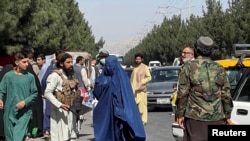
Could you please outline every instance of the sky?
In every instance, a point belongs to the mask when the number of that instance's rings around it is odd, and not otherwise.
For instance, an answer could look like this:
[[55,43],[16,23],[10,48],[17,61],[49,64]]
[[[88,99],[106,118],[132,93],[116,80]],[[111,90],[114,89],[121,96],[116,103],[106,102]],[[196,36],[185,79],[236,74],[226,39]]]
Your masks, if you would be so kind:
[[[84,14],[84,18],[88,21],[89,25],[97,42],[101,37],[107,42],[111,45],[111,43],[125,42],[128,44],[132,44],[136,43],[152,29],[153,25],[160,24],[163,20],[164,16],[171,18],[173,14],[177,15],[181,14],[182,19],[187,19],[189,14],[202,15],[202,6],[205,6],[205,0],[75,0],[78,2],[80,10]],[[220,0],[226,4],[228,0]]]

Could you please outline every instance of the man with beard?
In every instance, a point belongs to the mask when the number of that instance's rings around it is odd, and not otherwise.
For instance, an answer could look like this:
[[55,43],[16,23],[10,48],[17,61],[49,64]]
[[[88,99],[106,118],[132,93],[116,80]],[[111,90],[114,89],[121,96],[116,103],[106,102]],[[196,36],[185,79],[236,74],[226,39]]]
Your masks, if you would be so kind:
[[[43,128],[44,138],[49,138],[50,134],[50,111],[51,105],[50,101],[45,98],[44,99],[45,101],[44,106],[45,108],[44,113],[43,124]],[[47,68],[45,73],[41,81],[41,85],[43,94],[44,97],[44,93],[46,88],[46,82],[49,75],[52,71],[57,69],[56,66],[56,59],[53,59],[51,62],[51,63]],[[55,52],[55,56],[56,56],[62,53],[65,53],[65,51],[61,50],[59,50]]]
[[182,60],[181,64],[185,62],[190,61],[195,59],[194,56],[194,49],[191,47],[185,47],[183,50],[182,54],[182,58],[181,62]]
[[137,53],[134,58],[135,60],[136,65],[133,70],[131,75],[131,79],[130,79],[135,97],[135,100],[140,112],[143,125],[146,125],[148,120],[148,115],[147,102],[146,85],[151,79],[151,75],[148,66],[146,66],[143,62],[143,56],[141,53]]
[[208,125],[225,125],[226,122],[231,123],[230,119],[233,106],[230,90],[230,84],[227,73],[223,67],[219,64],[211,59],[211,55],[213,50],[213,46],[214,42],[210,37],[202,36],[197,39],[197,40],[194,46],[195,54],[197,58],[191,61],[188,61],[184,63],[181,70],[179,74],[179,80],[177,96],[177,108],[178,124],[184,131],[183,141],[208,141]]
[[[47,79],[47,85],[45,91],[45,98],[47,98],[51,103],[51,131],[50,129],[51,135],[51,141],[75,141],[77,137],[76,131],[76,115],[73,114],[72,110],[75,110],[70,108],[72,105],[68,103],[68,101],[72,101],[70,98],[71,96],[68,97],[67,94],[69,94],[67,90],[65,93],[63,85],[65,81],[75,80],[73,78],[74,69],[73,71],[73,59],[71,55],[67,53],[61,53],[56,57],[57,61],[56,65],[57,69],[50,74]],[[77,89],[70,89],[70,93],[72,94]],[[65,97],[61,99],[60,96]],[[77,84],[73,85],[77,87]]]

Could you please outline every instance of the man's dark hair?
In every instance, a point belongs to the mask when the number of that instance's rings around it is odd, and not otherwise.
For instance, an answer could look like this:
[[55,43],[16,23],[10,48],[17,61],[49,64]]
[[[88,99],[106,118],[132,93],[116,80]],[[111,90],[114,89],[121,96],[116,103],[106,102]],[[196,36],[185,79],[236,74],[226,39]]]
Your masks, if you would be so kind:
[[76,63],[78,63],[85,58],[82,56],[77,56],[76,61]]
[[21,51],[23,53],[34,53],[34,49],[31,47],[23,47]]
[[56,58],[59,54],[64,53],[66,52],[63,50],[58,50],[55,52],[55,56]]
[[139,58],[143,59],[143,55],[140,53],[136,53],[134,56],[134,58],[141,57]]
[[60,63],[63,63],[67,60],[65,59],[72,58],[72,56],[70,54],[66,53],[62,53],[58,55],[57,58],[57,63],[56,64],[57,68],[62,68],[60,65]]
[[44,54],[42,53],[41,53],[37,55],[37,58],[41,58],[43,60],[47,59],[46,58]]
[[22,54],[26,54],[27,55],[29,59],[35,59],[33,58],[34,56],[34,49],[31,47],[23,47],[21,51]]
[[15,56],[15,60],[20,60],[26,58],[28,58],[28,55],[24,53],[16,53]]
[[72,58],[72,56],[70,54],[66,53],[60,53],[57,57],[57,61],[56,65],[59,70],[60,68],[63,69],[63,70],[68,78],[69,79],[73,79],[74,70],[72,66],[72,69],[69,70],[64,68],[64,66],[61,66],[60,63],[63,63],[67,60],[65,59]]

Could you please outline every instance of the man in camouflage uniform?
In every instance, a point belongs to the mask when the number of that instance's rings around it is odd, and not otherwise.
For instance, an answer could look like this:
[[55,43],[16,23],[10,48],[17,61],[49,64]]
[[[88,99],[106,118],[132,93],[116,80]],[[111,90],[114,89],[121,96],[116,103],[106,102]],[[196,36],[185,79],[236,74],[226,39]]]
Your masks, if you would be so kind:
[[212,51],[213,41],[210,37],[200,37],[197,41],[195,45],[195,52],[197,56],[196,60],[189,61],[184,63],[181,70],[179,77],[179,84],[177,98],[177,109],[178,123],[180,127],[184,129],[184,141],[208,141],[208,124],[221,125],[225,124],[230,121],[231,112],[233,107],[232,100],[230,92],[230,83],[227,75],[223,67],[217,63],[211,60],[210,56]]

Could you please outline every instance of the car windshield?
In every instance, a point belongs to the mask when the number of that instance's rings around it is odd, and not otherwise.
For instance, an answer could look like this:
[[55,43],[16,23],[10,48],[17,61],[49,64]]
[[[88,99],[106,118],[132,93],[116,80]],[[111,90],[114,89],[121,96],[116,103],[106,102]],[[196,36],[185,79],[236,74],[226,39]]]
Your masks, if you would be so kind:
[[171,81],[178,81],[178,77],[179,69],[157,69],[159,70],[154,70],[151,75],[152,75],[152,82],[156,82]]
[[150,64],[150,67],[159,67],[161,65],[158,63],[154,63]]

